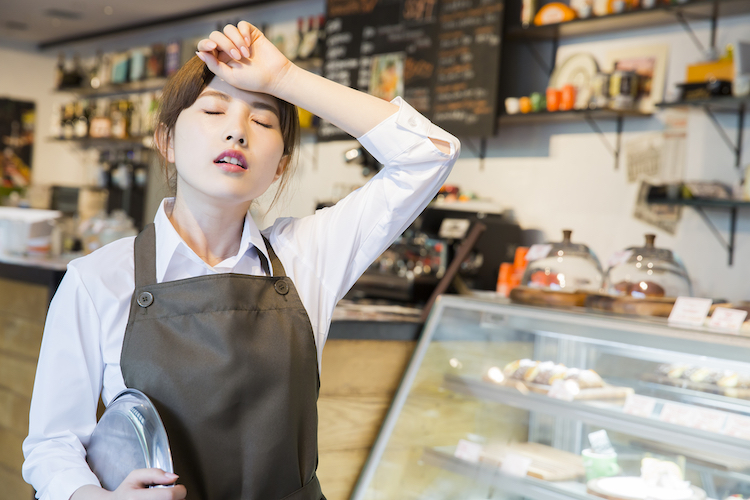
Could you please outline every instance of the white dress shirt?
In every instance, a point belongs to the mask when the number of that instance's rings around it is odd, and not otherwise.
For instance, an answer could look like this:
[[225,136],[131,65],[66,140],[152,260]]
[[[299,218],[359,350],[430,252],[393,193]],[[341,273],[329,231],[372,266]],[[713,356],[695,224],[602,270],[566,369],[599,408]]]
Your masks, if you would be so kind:
[[[120,239],[86,256],[72,261],[51,303],[46,321],[31,405],[29,435],[22,446],[26,460],[23,466],[23,478],[35,487],[38,499],[67,500],[81,485],[100,484],[85,462],[85,447],[96,424],[96,413],[99,395],[107,405],[115,395],[126,388],[119,363],[134,285],[134,237]],[[398,97],[394,100],[400,109],[358,140],[385,167],[373,179],[338,203],[305,218],[280,218],[263,231],[295,286],[311,321],[319,362],[335,306],[364,271],[421,212],[443,184],[459,154],[459,141],[426,119]],[[250,215],[246,216],[238,254],[211,268],[185,244],[166,216],[173,199],[165,199],[155,217],[157,282],[162,282],[218,273],[239,273],[265,276],[256,248],[269,258],[260,232]],[[441,153],[429,138],[449,142],[450,154]]]

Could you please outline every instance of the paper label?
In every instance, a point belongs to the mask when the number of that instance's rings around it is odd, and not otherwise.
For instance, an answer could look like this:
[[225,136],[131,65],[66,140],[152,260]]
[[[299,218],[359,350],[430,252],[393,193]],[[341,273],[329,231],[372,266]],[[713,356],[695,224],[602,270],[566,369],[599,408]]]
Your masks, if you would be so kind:
[[607,265],[611,268],[624,263],[628,261],[633,254],[633,250],[622,250],[614,253],[610,258]]
[[500,471],[510,476],[525,477],[533,459],[514,453],[507,453],[500,466]]
[[450,218],[444,218],[439,229],[439,237],[446,239],[463,239],[466,235],[466,234],[472,222],[468,219]]
[[721,433],[724,427],[728,415],[724,412],[691,406],[672,403],[666,403],[662,409],[660,416],[660,420],[673,424],[716,433]]
[[656,404],[656,400],[650,397],[630,393],[627,397],[623,408],[623,412],[629,414],[646,418],[650,418],[654,410]]
[[455,457],[468,462],[475,463],[479,462],[482,450],[481,444],[461,439],[460,439],[454,453]]
[[684,325],[702,327],[710,309],[712,303],[712,299],[706,298],[682,297],[678,297],[668,319],[669,324],[676,325]]
[[576,382],[571,380],[563,381],[565,380],[556,380],[551,387],[547,395],[552,398],[568,401],[572,401],[580,391],[580,388]]
[[709,320],[708,327],[723,330],[730,332],[739,332],[745,319],[747,316],[747,311],[739,310],[723,307],[716,307]]
[[549,244],[533,244],[529,249],[526,255],[526,261],[529,262],[547,257],[553,245]]
[[750,417],[739,415],[730,414],[727,418],[723,433],[729,436],[747,440],[750,440]]

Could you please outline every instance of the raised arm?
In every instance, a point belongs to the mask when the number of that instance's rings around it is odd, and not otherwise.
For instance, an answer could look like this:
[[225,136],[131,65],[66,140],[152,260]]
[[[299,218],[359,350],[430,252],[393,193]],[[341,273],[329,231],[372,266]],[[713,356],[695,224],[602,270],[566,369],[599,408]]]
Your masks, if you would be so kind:
[[[216,75],[237,88],[250,91],[267,93],[303,108],[335,125],[356,138],[360,137],[398,110],[398,106],[381,99],[350,88],[309,72],[293,64],[256,28],[243,20],[237,26],[227,25],[222,32],[214,31],[209,38],[199,41],[197,54]],[[450,143],[436,139],[431,139],[438,148],[446,154],[450,153]]]

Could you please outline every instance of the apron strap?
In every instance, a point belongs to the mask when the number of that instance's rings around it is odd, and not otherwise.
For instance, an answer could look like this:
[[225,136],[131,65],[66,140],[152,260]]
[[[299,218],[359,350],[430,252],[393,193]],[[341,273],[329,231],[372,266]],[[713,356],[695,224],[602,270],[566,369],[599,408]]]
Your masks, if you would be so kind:
[[156,284],[155,253],[155,227],[153,223],[149,223],[135,239],[134,248],[134,255],[135,253],[134,263],[135,285],[136,289],[145,286]]
[[[262,236],[268,252],[270,259],[273,271],[273,277],[282,277],[286,276],[285,270],[281,262],[274,251],[268,239],[264,236]],[[266,262],[265,256],[258,249],[258,253],[260,257],[262,267],[263,267],[266,274],[270,274],[267,268],[268,264]]]

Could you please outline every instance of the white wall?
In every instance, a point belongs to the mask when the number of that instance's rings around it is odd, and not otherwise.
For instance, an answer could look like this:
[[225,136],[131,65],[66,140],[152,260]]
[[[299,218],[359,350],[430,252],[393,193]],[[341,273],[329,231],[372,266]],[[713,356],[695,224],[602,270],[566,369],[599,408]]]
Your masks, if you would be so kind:
[[[694,281],[696,294],[737,300],[750,298],[750,210],[740,212],[734,266],[727,266],[727,254],[695,211],[685,208],[676,234],[672,236],[632,217],[638,185],[628,183],[623,162],[617,171],[612,157],[586,123],[522,126],[502,130],[498,136],[489,140],[487,157],[482,166],[473,151],[478,145],[477,139],[464,139],[463,153],[448,181],[513,210],[523,228],[540,228],[552,242],[559,240],[562,228],[574,229],[574,240],[588,244],[604,263],[614,251],[642,243],[644,232],[656,232],[657,245],[673,249],[682,257]],[[0,95],[37,101],[37,143],[34,150],[33,181],[41,184],[84,185],[87,181],[87,164],[95,159],[71,146],[46,141],[52,108],[62,97],[51,92],[56,51],[41,55],[0,49]],[[298,175],[279,204],[265,218],[266,223],[279,215],[303,216],[311,213],[317,201],[330,199],[348,185],[355,185],[364,180],[356,167],[344,165],[342,153],[357,143],[346,141],[317,144],[307,135],[301,148]],[[665,43],[670,45],[667,88],[683,80],[685,65],[698,59],[699,54],[679,25],[578,40],[559,47],[558,62],[577,51],[591,51],[602,63],[605,52],[612,47]],[[283,10],[276,4],[223,16],[96,42],[106,51],[175,38],[196,36],[211,30],[219,19],[251,16],[251,20],[276,22],[322,11],[322,0],[305,0],[287,4]],[[698,109],[689,113],[687,179],[736,181],[733,157],[708,120]],[[720,20],[719,47],[749,31],[750,16]],[[623,143],[645,132],[663,129],[659,112],[653,119],[626,120]],[[719,211],[708,212],[727,239],[728,217]],[[708,23],[691,23],[705,44],[708,40]],[[723,120],[732,139],[736,136],[734,117]],[[614,144],[613,125],[602,123],[610,142]],[[91,43],[70,48],[85,52],[94,50]],[[270,192],[259,205],[259,215],[270,198]],[[746,133],[745,144],[750,147],[750,138]]]

